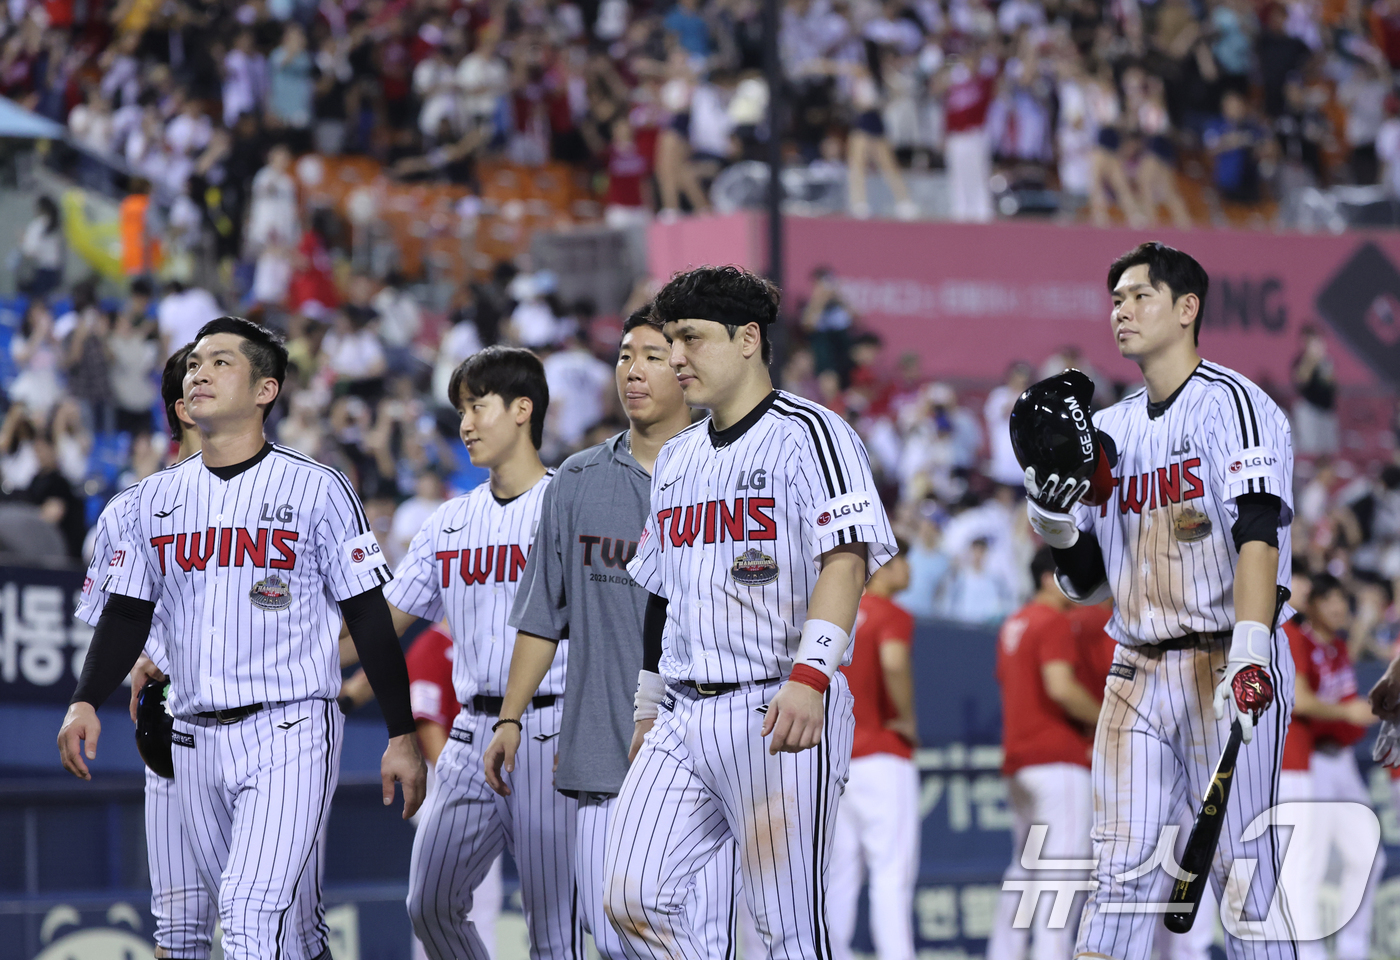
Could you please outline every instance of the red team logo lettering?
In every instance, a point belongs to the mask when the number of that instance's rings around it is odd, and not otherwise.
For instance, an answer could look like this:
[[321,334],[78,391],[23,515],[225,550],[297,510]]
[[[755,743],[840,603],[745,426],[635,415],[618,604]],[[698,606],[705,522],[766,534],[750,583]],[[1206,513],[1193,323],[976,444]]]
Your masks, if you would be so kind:
[[[660,542],[663,551],[668,540],[673,547],[692,546],[698,541],[704,544],[724,543],[727,539],[735,542],[777,540],[777,527],[774,515],[775,499],[770,497],[739,497],[731,501],[714,500],[692,506],[670,508],[659,511],[656,518],[658,531],[664,533]],[[667,531],[667,519],[671,522]]]
[[292,544],[299,540],[299,533],[293,530],[258,528],[255,532],[244,528],[210,528],[201,532],[170,534],[153,537],[149,540],[157,555],[161,574],[165,575],[169,569],[166,548],[172,545],[175,562],[186,573],[205,570],[217,551],[216,567],[241,567],[245,565],[289,570],[295,568],[296,554]]
[[441,587],[446,590],[451,584],[452,566],[455,560],[462,581],[468,585],[482,585],[492,578],[494,568],[494,582],[517,582],[527,562],[529,548],[523,550],[518,544],[501,545],[435,552],[435,556],[441,565]]
[[[1143,474],[1113,479],[1113,486],[1118,492],[1117,500],[1120,514],[1125,514],[1129,511],[1140,514],[1144,509],[1153,510],[1159,507],[1203,498],[1206,492],[1205,485],[1196,472],[1201,465],[1201,458],[1193,458],[1180,463],[1174,463]],[[1099,507],[1101,517],[1107,516],[1109,500]]]

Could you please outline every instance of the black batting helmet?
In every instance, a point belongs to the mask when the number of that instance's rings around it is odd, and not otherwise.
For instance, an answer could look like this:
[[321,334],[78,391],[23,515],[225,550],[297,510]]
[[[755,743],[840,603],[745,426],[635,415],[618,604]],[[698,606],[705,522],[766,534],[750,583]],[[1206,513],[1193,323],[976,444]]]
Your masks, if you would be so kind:
[[169,685],[169,680],[148,679],[138,694],[137,707],[136,744],[142,759],[151,770],[164,778],[173,779],[172,740],[173,718],[166,708]]
[[1093,505],[1105,503],[1113,489],[1112,468],[1116,463],[1116,450],[1110,437],[1093,427],[1091,402],[1095,387],[1089,377],[1079,370],[1071,369],[1033,384],[1017,400],[1010,416],[1010,436],[1015,454],[1022,468],[1033,467],[1041,480],[1055,473],[1062,479],[1088,480],[1090,485],[1082,500]]

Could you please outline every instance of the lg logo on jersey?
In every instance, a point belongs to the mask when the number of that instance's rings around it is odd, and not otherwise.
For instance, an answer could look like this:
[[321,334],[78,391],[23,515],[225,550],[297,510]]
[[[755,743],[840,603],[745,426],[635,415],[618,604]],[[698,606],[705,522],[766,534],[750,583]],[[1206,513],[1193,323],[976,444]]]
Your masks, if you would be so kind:
[[867,498],[857,502],[847,503],[837,506],[830,510],[825,510],[820,513],[817,519],[818,526],[825,526],[834,521],[838,521],[861,514],[872,507],[872,501]]
[[755,490],[763,490],[766,485],[766,468],[758,468],[749,472],[746,478],[744,470],[739,472],[735,489],[740,490],[750,489]]
[[1238,474],[1247,469],[1262,469],[1274,466],[1279,461],[1274,457],[1263,454],[1234,460],[1230,465],[1228,469],[1231,474]]
[[270,523],[275,521],[285,524],[290,522],[294,515],[294,510],[291,504],[282,504],[277,506],[274,511],[270,503],[264,503],[259,517],[261,521]]
[[358,564],[363,562],[367,557],[378,555],[381,551],[377,543],[371,543],[366,548],[356,547],[351,551],[350,557],[353,563]]

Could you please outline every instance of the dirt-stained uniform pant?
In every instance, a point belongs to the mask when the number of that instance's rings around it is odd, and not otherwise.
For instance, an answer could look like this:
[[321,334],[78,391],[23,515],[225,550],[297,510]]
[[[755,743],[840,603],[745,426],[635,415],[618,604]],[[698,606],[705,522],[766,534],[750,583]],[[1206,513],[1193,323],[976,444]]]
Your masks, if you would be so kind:
[[854,730],[853,703],[845,677],[838,672],[824,696],[825,724],[821,744],[800,753],[768,754],[770,741],[760,735],[767,705],[780,687],[780,683],[746,685],[737,691],[707,698],[686,687],[670,686],[655,726],[626,775],[607,841],[605,909],[630,958],[700,960],[707,954],[685,907],[694,876],[726,843],[737,840],[744,899],[773,960],[808,960],[831,955],[825,912],[825,885],[837,808],[849,764]]
[[[1161,866],[1140,870],[1153,859],[1166,828],[1177,825],[1187,810],[1192,821],[1229,734],[1229,720],[1214,719],[1213,692],[1225,672],[1229,638],[1199,647],[1168,651],[1118,646],[1109,676],[1095,739],[1093,759],[1095,879],[1099,882],[1084,910],[1075,954],[1130,960],[1148,960],[1163,913],[1149,906],[1167,902],[1172,880]],[[1276,700],[1256,723],[1252,742],[1240,748],[1226,815],[1211,875],[1226,931],[1226,952],[1230,960],[1296,960],[1285,896],[1273,901],[1282,859],[1276,828],[1251,831],[1253,839],[1244,839],[1248,825],[1276,803],[1282,748],[1293,700],[1294,664],[1285,635],[1278,630],[1272,639],[1270,672]],[[1238,917],[1263,927],[1256,937],[1236,921]]]

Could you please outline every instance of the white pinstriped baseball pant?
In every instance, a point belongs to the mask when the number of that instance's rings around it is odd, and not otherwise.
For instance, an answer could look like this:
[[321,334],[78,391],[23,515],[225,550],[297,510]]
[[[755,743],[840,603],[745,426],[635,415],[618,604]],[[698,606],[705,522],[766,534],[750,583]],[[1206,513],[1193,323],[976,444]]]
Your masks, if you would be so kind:
[[[1154,653],[1118,645],[1107,682],[1093,752],[1095,889],[1083,913],[1075,955],[1088,954],[1124,960],[1148,960],[1162,912],[1116,912],[1107,905],[1142,905],[1165,902],[1170,894],[1170,878],[1159,866],[1129,880],[1122,877],[1150,861],[1165,828],[1179,823],[1184,809],[1196,811],[1229,734],[1229,721],[1214,719],[1212,699],[1229,657],[1225,643],[1207,647]],[[1252,742],[1240,747],[1232,790],[1212,870],[1214,891],[1221,896],[1222,916],[1269,922],[1275,936],[1244,940],[1230,934],[1227,921],[1226,952],[1230,960],[1296,960],[1296,945],[1286,937],[1292,925],[1283,896],[1274,904],[1281,857],[1276,829],[1270,826],[1252,841],[1240,840],[1248,824],[1276,803],[1284,733],[1292,710],[1295,668],[1286,638],[1277,630],[1272,640],[1270,672],[1276,700],[1255,726]],[[1254,863],[1245,889],[1225,883],[1236,860]]]
[[510,849],[520,874],[522,903],[529,933],[531,960],[583,960],[583,931],[575,895],[572,861],[577,803],[557,792],[552,784],[555,745],[563,708],[562,699],[551,707],[527,709],[522,719],[522,736],[514,773],[502,773],[513,793],[501,798],[486,783],[482,759],[495,718],[464,709],[457,716],[435,767],[436,781],[414,838],[407,909],[416,934],[432,960],[487,960],[487,951],[469,918],[474,891],[503,849]]
[[837,806],[849,764],[854,730],[853,703],[845,677],[838,672],[824,697],[825,727],[820,744],[798,754],[769,755],[769,741],[760,735],[766,705],[780,685],[752,685],[731,693],[705,698],[682,687],[671,687],[656,723],[626,776],[608,837],[605,908],[630,959],[703,960],[706,952],[684,907],[694,876],[728,842],[737,841],[744,899],[773,960],[824,960],[832,955],[825,911],[825,891]]
[[318,956],[328,946],[320,900],[321,851],[330,804],[338,778],[344,718],[334,701],[312,699],[270,706],[235,723],[223,725],[212,719],[175,718],[175,733],[193,736],[194,747],[172,745],[176,794],[193,860],[207,889],[216,891],[226,960],[292,960]]

